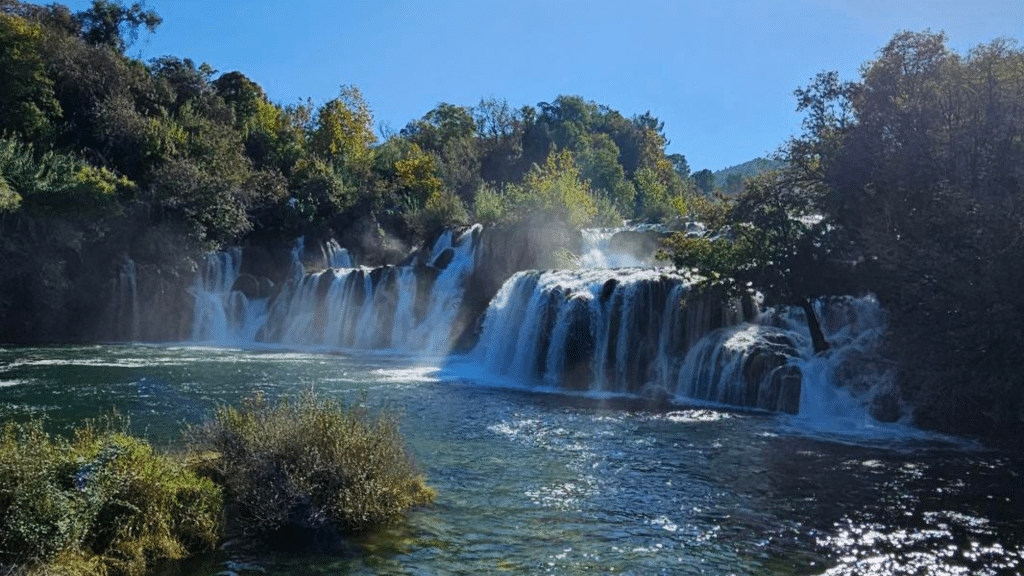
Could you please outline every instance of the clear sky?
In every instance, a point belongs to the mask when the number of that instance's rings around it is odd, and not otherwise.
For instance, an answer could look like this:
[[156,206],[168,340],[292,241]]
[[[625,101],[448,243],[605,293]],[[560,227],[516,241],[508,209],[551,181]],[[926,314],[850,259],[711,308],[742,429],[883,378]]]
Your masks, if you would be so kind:
[[[859,68],[900,29],[946,31],[952,48],[962,51],[1000,36],[1024,39],[1024,0],[502,0],[149,0],[148,5],[165,19],[155,34],[141,37],[128,53],[147,59],[167,54],[208,63],[221,72],[239,70],[262,86],[273,101],[286,104],[310,97],[318,104],[337,95],[340,84],[354,84],[362,90],[378,123],[397,130],[442,102],[473,106],[483,97],[505,98],[516,107],[574,94],[618,110],[627,117],[649,111],[664,122],[670,151],[685,154],[692,169],[721,169],[771,152],[800,129],[792,92],[822,70],[838,70],[845,79],[856,79]],[[67,2],[76,11],[88,7],[89,0]]]

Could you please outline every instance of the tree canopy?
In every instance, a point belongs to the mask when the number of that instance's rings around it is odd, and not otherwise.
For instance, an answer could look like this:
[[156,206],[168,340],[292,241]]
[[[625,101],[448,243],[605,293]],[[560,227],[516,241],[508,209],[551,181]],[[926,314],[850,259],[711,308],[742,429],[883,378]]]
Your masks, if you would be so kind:
[[728,283],[761,289],[774,302],[869,290],[878,295],[890,317],[890,354],[900,362],[903,399],[915,407],[919,423],[963,433],[986,433],[999,428],[1024,430],[1024,382],[1017,362],[1024,345],[1024,301],[1016,288],[1024,283],[1020,246],[1024,229],[1024,117],[1024,49],[1002,38],[960,54],[948,49],[943,33],[899,32],[864,67],[859,81],[842,81],[835,72],[820,73],[809,86],[796,91],[798,110],[805,112],[804,132],[781,148],[778,171],[747,183],[741,195],[719,207],[716,240],[674,238],[669,247],[679,264],[697,264]]

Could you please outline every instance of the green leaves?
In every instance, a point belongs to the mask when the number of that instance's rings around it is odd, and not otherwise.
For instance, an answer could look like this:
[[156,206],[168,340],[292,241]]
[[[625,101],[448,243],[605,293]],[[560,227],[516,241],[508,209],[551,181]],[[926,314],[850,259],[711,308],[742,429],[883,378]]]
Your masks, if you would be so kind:
[[598,214],[598,207],[588,182],[582,180],[573,156],[569,151],[551,153],[544,165],[536,166],[525,175],[522,185],[509,185],[504,193],[505,215],[517,221],[527,221],[539,223],[560,223],[577,229],[588,226]]
[[137,39],[139,28],[144,27],[152,34],[162,22],[162,18],[154,11],[145,9],[145,2],[136,2],[128,6],[109,0],[94,0],[90,8],[75,15],[81,27],[81,35],[83,39],[92,44],[109,46],[121,53]]
[[53,123],[61,117],[61,109],[54,93],[53,82],[46,74],[45,62],[40,53],[43,40],[43,32],[40,26],[18,17],[0,12],[0,84],[3,88],[0,92],[0,136],[9,131],[34,141],[48,142],[55,136]]
[[242,527],[250,534],[263,535],[290,528],[321,530],[333,528],[348,531],[362,530],[389,522],[409,508],[430,503],[435,493],[426,486],[405,449],[396,418],[388,414],[372,415],[365,408],[347,406],[310,393],[272,406],[259,396],[248,401],[240,409],[225,407],[218,409],[215,418],[193,433],[200,446],[214,450],[218,453],[209,463],[218,477],[222,478],[229,496],[237,506]]
[[38,569],[42,572],[141,576],[158,561],[184,557],[191,552],[214,549],[220,534],[221,492],[210,480],[200,478],[166,456],[155,453],[149,444],[109,428],[99,428],[90,423],[76,430],[74,441],[48,435],[38,420],[22,425],[7,423],[0,433],[0,564]]

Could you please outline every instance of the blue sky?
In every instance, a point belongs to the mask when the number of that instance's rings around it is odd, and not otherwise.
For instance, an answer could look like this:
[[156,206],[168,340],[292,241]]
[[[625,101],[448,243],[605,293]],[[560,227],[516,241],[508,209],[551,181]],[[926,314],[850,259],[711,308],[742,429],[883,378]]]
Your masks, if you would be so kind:
[[[397,130],[442,102],[473,106],[483,97],[506,98],[512,106],[532,105],[574,93],[630,116],[648,111],[664,121],[670,152],[684,153],[693,169],[720,169],[769,153],[800,129],[792,92],[822,70],[839,70],[844,78],[855,79],[860,67],[900,29],[946,31],[952,47],[960,51],[1000,36],[1021,39],[1024,32],[1024,0],[758,0],[740,1],[628,0],[504,0],[404,1],[382,0],[149,0],[148,5],[165,19],[156,34],[142,37],[128,52],[146,59],[169,54],[211,64],[219,72],[239,70],[260,84],[275,102],[292,103],[310,96],[317,104],[337,95],[340,84],[354,84],[362,90],[378,123]],[[68,2],[74,11],[86,8],[89,0]]]

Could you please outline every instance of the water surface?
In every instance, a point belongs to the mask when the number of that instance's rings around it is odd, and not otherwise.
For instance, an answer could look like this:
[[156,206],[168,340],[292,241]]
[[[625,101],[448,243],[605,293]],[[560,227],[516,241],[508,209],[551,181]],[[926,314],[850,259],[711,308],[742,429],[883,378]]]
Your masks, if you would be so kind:
[[0,420],[45,416],[52,430],[61,430],[114,409],[131,416],[133,430],[162,446],[176,447],[183,424],[200,422],[218,403],[232,403],[259,390],[272,398],[307,390],[399,411],[412,454],[439,495],[434,505],[415,511],[398,525],[363,536],[336,552],[278,553],[240,541],[229,541],[221,551],[169,568],[171,574],[288,574],[719,574],[1014,574],[1021,571],[1024,551],[1024,496],[1020,483],[1024,462],[1017,456],[954,443],[897,428],[881,429],[871,436],[810,433],[808,423],[792,417],[715,410],[707,407],[654,407],[616,399],[573,397],[538,390],[501,388],[459,369],[438,370],[435,363],[395,355],[296,352],[282,349],[242,350],[179,346],[96,346],[0,349]]

